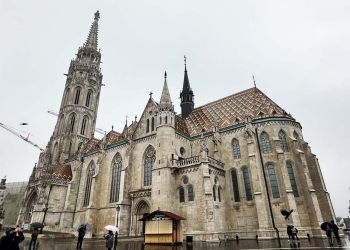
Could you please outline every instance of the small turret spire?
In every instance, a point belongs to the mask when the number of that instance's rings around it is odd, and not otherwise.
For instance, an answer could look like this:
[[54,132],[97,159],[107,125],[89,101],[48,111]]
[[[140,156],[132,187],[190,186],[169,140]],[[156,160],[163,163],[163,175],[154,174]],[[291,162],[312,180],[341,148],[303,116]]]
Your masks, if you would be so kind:
[[100,18],[100,14],[98,10],[94,15],[94,20],[90,29],[88,37],[84,45],[84,47],[95,49],[97,50],[98,36],[98,22]]
[[192,90],[190,86],[187,70],[187,59],[185,55],[184,57],[185,70],[184,75],[183,88],[180,94],[181,102],[180,106],[181,104],[182,116],[184,117],[188,116],[192,111],[194,108],[194,95]]
[[169,91],[167,83],[167,74],[165,70],[164,79],[164,83],[162,93],[160,100],[160,103],[159,103],[161,110],[168,110],[173,111],[173,107]]

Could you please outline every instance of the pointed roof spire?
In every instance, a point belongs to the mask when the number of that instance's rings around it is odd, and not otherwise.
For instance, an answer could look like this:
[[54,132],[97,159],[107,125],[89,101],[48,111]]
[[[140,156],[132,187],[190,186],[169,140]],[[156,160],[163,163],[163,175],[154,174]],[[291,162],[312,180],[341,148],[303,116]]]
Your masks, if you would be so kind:
[[162,110],[173,110],[172,102],[171,99],[167,83],[167,74],[165,70],[164,79],[164,83],[161,97],[160,99],[160,103],[159,103]]
[[184,93],[188,93],[191,90],[188,76],[187,71],[187,59],[185,55],[184,57],[185,71],[184,78],[183,87],[183,91]]
[[96,49],[97,51],[98,35],[98,21],[100,18],[100,14],[98,10],[94,15],[95,15],[95,17],[90,29],[88,37],[84,45],[84,47],[89,48]]

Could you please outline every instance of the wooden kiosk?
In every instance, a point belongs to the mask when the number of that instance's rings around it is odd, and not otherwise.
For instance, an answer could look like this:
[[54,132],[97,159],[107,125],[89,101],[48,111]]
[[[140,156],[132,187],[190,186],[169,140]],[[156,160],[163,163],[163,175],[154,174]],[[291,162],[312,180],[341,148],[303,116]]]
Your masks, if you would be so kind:
[[169,244],[171,245],[176,244],[182,244],[183,239],[181,223],[181,220],[184,220],[185,218],[170,212],[157,210],[147,215],[138,221],[144,221],[145,225],[144,238],[144,244]]

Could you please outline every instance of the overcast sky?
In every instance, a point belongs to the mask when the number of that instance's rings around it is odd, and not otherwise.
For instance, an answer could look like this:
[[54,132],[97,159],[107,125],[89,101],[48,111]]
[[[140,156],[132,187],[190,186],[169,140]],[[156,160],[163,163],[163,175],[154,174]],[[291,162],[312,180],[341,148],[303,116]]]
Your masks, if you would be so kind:
[[[350,1],[260,1],[198,1],[166,0],[72,1],[0,0],[0,122],[32,134],[31,139],[44,147],[52,133],[57,119],[46,110],[58,111],[65,83],[65,77],[70,61],[86,39],[95,11],[99,9],[101,14],[99,40],[102,56],[103,87],[100,100],[97,127],[109,131],[112,125],[120,132],[125,124],[125,115],[129,116],[129,122],[136,114],[139,118],[152,90],[155,99],[159,100],[162,88],[164,69],[168,74],[168,84],[176,111],[180,113],[179,94],[183,79],[183,54],[188,57],[188,70],[191,86],[195,94],[195,107],[254,86],[251,78],[254,73],[259,88],[278,104],[293,115],[302,124],[304,138],[318,157],[337,216],[348,216],[350,193],[349,132],[346,128],[350,118],[350,69]],[[8,182],[28,180],[34,164],[38,160],[39,150],[0,128],[0,176],[7,175]],[[18,125],[22,122],[30,123],[25,127]]]

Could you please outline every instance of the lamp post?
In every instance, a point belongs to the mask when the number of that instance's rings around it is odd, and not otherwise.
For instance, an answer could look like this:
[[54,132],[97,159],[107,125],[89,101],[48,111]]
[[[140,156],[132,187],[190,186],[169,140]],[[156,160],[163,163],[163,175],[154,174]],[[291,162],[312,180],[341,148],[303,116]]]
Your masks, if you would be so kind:
[[[118,225],[119,227],[119,217],[120,209],[121,209],[119,205],[117,205],[116,208],[116,226],[119,230]],[[114,250],[116,250],[117,245],[118,241],[118,233],[120,232],[116,231],[115,235],[114,244]]]

